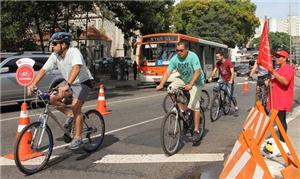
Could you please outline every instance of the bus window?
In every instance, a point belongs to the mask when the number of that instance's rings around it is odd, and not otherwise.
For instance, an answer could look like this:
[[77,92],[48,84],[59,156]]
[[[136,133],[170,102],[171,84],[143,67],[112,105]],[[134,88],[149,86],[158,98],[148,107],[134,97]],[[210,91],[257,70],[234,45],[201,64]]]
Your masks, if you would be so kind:
[[156,64],[157,65],[168,65],[169,60],[176,54],[175,49],[175,45],[174,43],[158,44],[152,44],[148,43],[150,44],[143,44],[142,47],[142,64],[148,63],[147,64],[151,63],[151,62]]

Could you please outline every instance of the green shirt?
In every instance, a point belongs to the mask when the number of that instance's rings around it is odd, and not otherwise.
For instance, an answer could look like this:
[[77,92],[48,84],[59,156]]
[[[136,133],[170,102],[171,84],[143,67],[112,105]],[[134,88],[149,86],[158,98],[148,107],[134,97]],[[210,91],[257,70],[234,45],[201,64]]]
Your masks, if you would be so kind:
[[171,73],[175,68],[179,73],[180,75],[180,77],[186,84],[190,82],[192,80],[195,70],[201,69],[200,70],[201,74],[195,84],[196,86],[200,86],[204,84],[205,79],[204,76],[198,56],[193,52],[192,51],[188,51],[188,54],[185,59],[180,58],[178,55],[174,55],[171,59],[167,70]]

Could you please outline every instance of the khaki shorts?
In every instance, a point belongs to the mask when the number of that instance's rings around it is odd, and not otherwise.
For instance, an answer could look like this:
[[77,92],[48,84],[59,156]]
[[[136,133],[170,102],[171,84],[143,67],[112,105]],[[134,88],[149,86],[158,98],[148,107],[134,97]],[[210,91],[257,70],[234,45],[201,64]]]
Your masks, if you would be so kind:
[[[71,86],[71,90],[69,92],[75,100],[76,99],[77,99],[81,101],[85,101],[86,100],[88,96],[90,91],[90,87],[89,87],[85,84],[79,83],[81,84],[72,84]],[[66,84],[65,80],[64,82],[60,83],[58,86],[66,85]]]
[[[200,100],[201,96],[202,86],[196,86],[194,85],[190,91],[189,89],[190,96],[190,100],[188,104],[188,108],[192,110],[193,111],[200,111]],[[168,89],[173,90],[171,89],[176,89],[180,87],[182,87],[186,85],[180,78],[175,78],[173,82],[169,85]]]

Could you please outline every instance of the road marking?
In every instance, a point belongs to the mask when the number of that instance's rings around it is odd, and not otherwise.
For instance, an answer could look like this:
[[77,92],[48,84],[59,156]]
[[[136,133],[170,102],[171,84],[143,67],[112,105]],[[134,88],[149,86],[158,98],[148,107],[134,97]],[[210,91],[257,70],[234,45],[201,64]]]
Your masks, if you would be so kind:
[[[105,133],[105,135],[114,133],[124,130],[134,127],[145,124],[151,122],[158,120],[163,118],[165,116],[161,116],[151,119],[138,123],[127,126],[117,129],[110,131]],[[7,159],[3,157],[0,157],[0,166],[4,166],[15,165],[14,160]],[[52,149],[54,150],[62,148],[67,146],[70,144],[64,144],[62,145],[56,146]],[[58,156],[54,156],[52,157],[51,158],[51,159],[56,157]],[[96,137],[98,136],[93,136]]]
[[110,163],[110,164],[114,163],[118,164],[131,163],[160,163],[187,162],[208,162],[223,161],[224,159],[224,153],[205,153],[203,154],[177,154],[170,156],[169,157],[163,154],[145,154],[115,155],[108,155],[104,156],[101,160],[96,161],[93,163],[103,163],[107,164]]
[[[106,104],[110,104],[123,103],[125,102],[138,100],[143,99],[151,98],[153,97],[167,95],[164,93],[160,93],[162,94],[158,94],[146,96],[140,97],[129,99],[120,100],[116,101],[107,102]],[[19,119],[19,117],[13,117],[11,118],[1,119],[0,122],[3,122],[12,120]],[[83,109],[89,108],[93,108],[97,105],[95,104],[93,105],[91,105],[83,106]],[[41,114],[32,114],[34,115],[29,115],[29,117],[39,116]],[[59,113],[57,112],[61,113],[59,111],[55,110],[54,109],[53,113]]]
[[[151,119],[138,123],[127,126],[117,129],[107,132],[105,132],[105,135],[111,134],[117,132],[128,129],[134,127],[145,124],[151,122],[158,120],[163,118],[165,116],[162,116],[158,117]],[[62,148],[67,146],[70,144],[64,144],[62,145],[56,146],[52,149],[54,150]],[[93,136],[96,137],[98,136]]]
[[[15,166],[15,161],[13,160],[2,157],[0,157],[0,166]],[[45,157],[36,157],[36,158],[29,160],[24,162],[23,164],[27,165],[37,165],[41,163],[44,158]],[[50,159],[51,160],[58,157],[60,156],[51,156]],[[26,162],[26,164],[24,163]]]

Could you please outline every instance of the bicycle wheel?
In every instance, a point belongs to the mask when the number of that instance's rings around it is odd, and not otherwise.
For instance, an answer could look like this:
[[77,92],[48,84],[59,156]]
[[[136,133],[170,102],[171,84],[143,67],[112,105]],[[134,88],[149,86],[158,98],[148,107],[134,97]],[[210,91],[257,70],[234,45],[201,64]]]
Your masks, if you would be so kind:
[[217,120],[219,116],[220,108],[220,102],[219,97],[218,95],[214,95],[214,98],[213,96],[210,108],[210,116],[211,122],[213,122]]
[[210,97],[208,93],[205,89],[202,89],[201,93],[201,97],[200,102],[202,108],[204,112],[206,111],[210,103]]
[[93,152],[97,150],[101,145],[103,143],[105,132],[105,123],[102,115],[96,110],[89,110],[84,114],[83,131],[82,129],[83,143],[84,141],[83,149],[88,152]]
[[14,152],[14,157],[15,163],[18,169],[22,172],[27,175],[33,174],[43,169],[46,165],[51,155],[53,147],[53,138],[52,133],[49,127],[47,126],[43,130],[43,124],[40,122],[34,122],[24,128],[19,135],[16,142]]
[[170,95],[168,94],[164,97],[163,102],[163,109],[165,113],[167,113],[173,108],[174,104],[174,103]]
[[224,114],[227,115],[229,113],[231,106],[231,101],[229,97],[225,91],[223,90],[220,91],[222,102],[222,106]]
[[175,154],[179,148],[180,139],[181,135],[181,129],[180,122],[175,112],[169,112],[165,117],[161,123],[160,136],[162,148],[165,154],[166,154],[169,156]]
[[201,135],[200,139],[202,139],[203,135],[204,137],[205,127],[205,116],[204,111],[201,107],[200,110],[200,122],[199,127],[200,137]]

